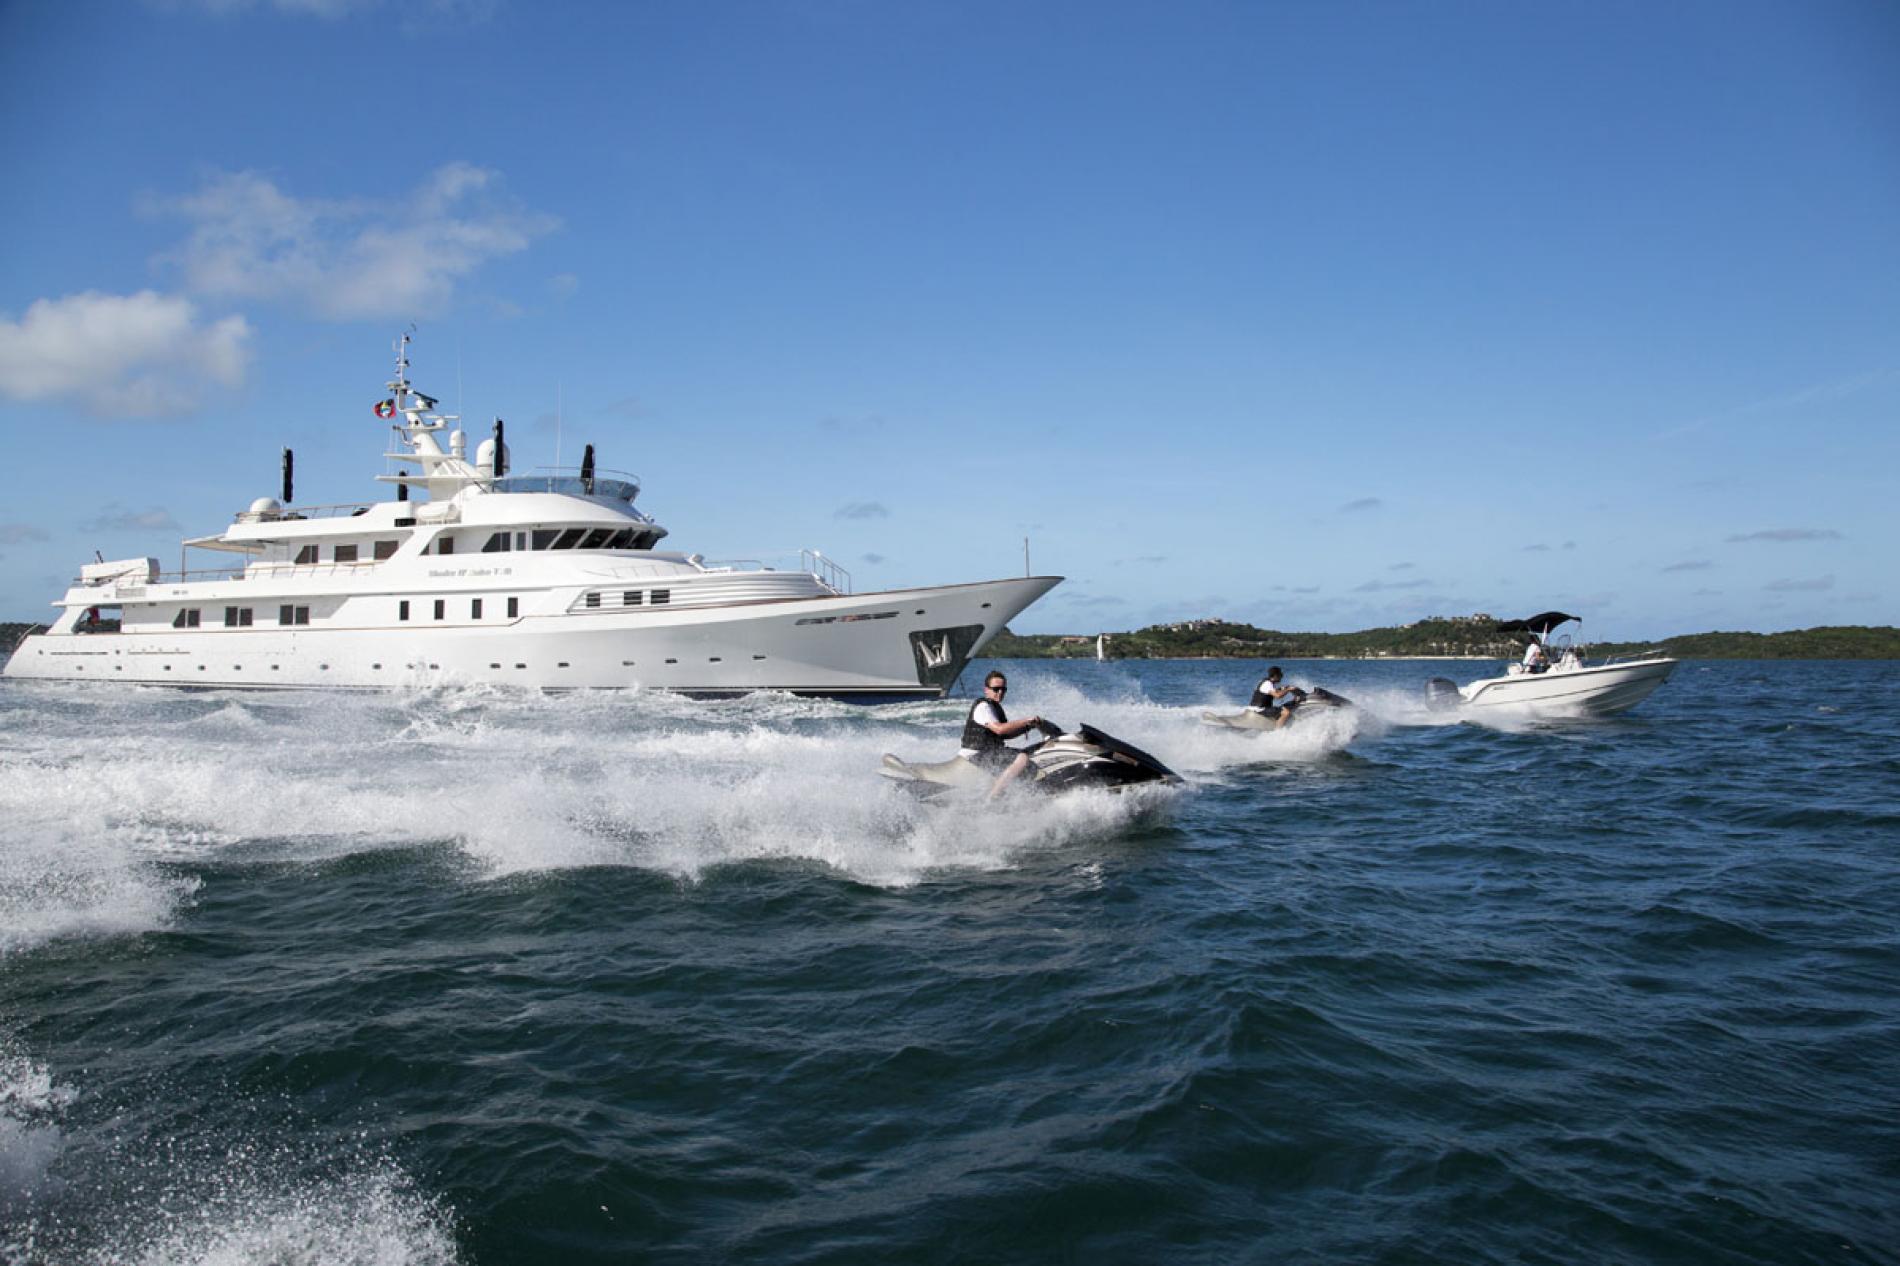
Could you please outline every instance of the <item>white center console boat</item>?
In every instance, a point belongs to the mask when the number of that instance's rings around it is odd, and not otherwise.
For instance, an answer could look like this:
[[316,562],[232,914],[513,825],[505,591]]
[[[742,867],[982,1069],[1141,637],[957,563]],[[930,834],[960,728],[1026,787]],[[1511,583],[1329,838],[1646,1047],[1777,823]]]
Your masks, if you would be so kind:
[[1538,715],[1606,715],[1625,711],[1644,700],[1667,680],[1679,661],[1657,654],[1631,659],[1588,664],[1582,646],[1565,633],[1552,640],[1553,629],[1580,618],[1554,611],[1496,625],[1500,634],[1524,634],[1528,639],[1525,661],[1513,664],[1503,675],[1482,679],[1461,687],[1447,678],[1434,678],[1427,684],[1428,702],[1436,710],[1515,708]]

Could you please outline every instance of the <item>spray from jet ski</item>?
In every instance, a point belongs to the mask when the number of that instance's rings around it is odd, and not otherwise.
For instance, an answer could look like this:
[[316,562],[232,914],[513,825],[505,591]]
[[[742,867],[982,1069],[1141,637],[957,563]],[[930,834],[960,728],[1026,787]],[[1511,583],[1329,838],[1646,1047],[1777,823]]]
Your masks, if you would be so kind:
[[[1039,791],[1056,793],[1093,788],[1114,792],[1149,784],[1180,784],[1183,780],[1154,756],[1084,723],[1073,734],[1045,721],[1041,727],[1050,737],[1026,749],[1031,763],[1020,781]],[[944,762],[912,764],[887,753],[878,772],[921,799],[970,798],[988,793],[995,775],[960,755]]]
[[1289,728],[1305,723],[1310,724],[1324,715],[1356,710],[1356,706],[1350,699],[1321,687],[1310,689],[1292,687],[1293,702],[1288,706],[1290,713],[1285,726],[1278,725],[1278,712],[1265,712],[1245,709],[1236,714],[1219,714],[1209,711],[1202,712],[1201,717],[1204,724],[1246,731],[1270,731]]

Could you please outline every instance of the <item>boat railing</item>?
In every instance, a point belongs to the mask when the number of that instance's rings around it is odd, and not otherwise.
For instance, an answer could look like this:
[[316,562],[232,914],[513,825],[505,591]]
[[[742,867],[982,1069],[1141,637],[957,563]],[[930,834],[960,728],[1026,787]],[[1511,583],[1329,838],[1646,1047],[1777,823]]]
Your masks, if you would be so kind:
[[1606,667],[1619,664],[1631,664],[1668,657],[1668,651],[1664,648],[1651,648],[1644,651],[1632,654],[1615,656],[1602,660],[1598,666]]
[[236,581],[260,578],[273,578],[288,574],[310,575],[347,574],[357,569],[378,566],[384,559],[361,559],[356,561],[301,563],[282,561],[257,561],[236,569],[199,569],[157,573],[148,579],[141,577],[135,582],[120,581],[118,587],[122,589],[142,584],[165,585]]
[[343,573],[348,574],[358,569],[374,567],[387,560],[371,558],[341,561],[328,560],[309,563],[300,563],[274,560],[257,562],[250,565],[245,574],[256,577],[263,576],[276,577],[286,573],[295,574],[323,575]]
[[694,554],[689,560],[704,572],[728,572],[796,570],[809,574],[821,585],[836,594],[847,595],[852,592],[852,579],[848,571],[818,551],[809,549],[800,549],[795,567],[789,555],[780,560],[784,567],[756,558],[731,558],[708,560]]
[[506,493],[552,493],[613,499],[632,503],[641,489],[640,477],[629,472],[598,468],[584,477],[581,467],[541,467],[524,474],[509,474],[490,481],[490,491]]
[[[246,579],[247,571],[242,568],[215,568],[156,573],[150,577],[149,583],[159,585],[238,580]],[[121,581],[120,588],[127,588],[126,584]]]
[[238,513],[235,517],[236,522],[243,523],[272,522],[351,517],[366,513],[377,503],[341,503],[333,505],[320,505],[310,506],[298,505],[263,511],[247,509]]
[[840,594],[850,594],[852,583],[850,573],[831,559],[812,549],[804,549],[799,552],[801,569],[808,571],[820,582]]

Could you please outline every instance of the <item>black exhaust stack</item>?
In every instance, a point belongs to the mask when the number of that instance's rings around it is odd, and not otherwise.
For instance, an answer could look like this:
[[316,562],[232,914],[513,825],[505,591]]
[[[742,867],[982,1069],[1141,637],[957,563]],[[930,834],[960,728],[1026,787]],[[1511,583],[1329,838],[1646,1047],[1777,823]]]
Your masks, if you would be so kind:
[[292,449],[285,447],[282,453],[282,504],[287,508],[293,503],[293,483],[294,455]]
[[491,478],[498,480],[503,475],[504,471],[503,451],[504,447],[504,422],[498,416],[495,421],[493,434],[494,446],[491,456]]
[[594,479],[595,463],[594,448],[593,444],[587,444],[584,449],[584,453],[580,470],[580,476],[583,492],[588,495],[592,495],[594,491]]

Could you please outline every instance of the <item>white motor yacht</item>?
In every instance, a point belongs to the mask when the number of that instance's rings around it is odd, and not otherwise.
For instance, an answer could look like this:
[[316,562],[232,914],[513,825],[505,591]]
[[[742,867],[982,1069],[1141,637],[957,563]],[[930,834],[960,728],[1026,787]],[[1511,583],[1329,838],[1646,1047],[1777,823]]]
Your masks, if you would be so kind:
[[1461,687],[1442,677],[1428,683],[1428,699],[1436,710],[1514,708],[1541,715],[1607,715],[1633,708],[1667,680],[1679,661],[1657,654],[1631,659],[1587,663],[1583,645],[1564,632],[1552,640],[1553,629],[1581,618],[1554,611],[1496,625],[1500,634],[1524,634],[1539,651],[1526,662],[1515,663],[1502,675],[1479,680]]
[[465,434],[408,380],[407,335],[396,346],[396,373],[374,414],[393,425],[394,499],[359,505],[300,506],[293,503],[291,453],[285,450],[282,498],[256,499],[221,533],[184,542],[186,547],[240,556],[237,567],[163,574],[156,559],[102,560],[82,567],[46,633],[23,638],[3,671],[7,677],[198,687],[387,688],[482,683],[538,689],[655,688],[711,697],[767,690],[868,701],[940,698],[1004,624],[1061,581],[1052,575],[854,594],[846,571],[811,550],[784,570],[654,549],[668,531],[636,506],[637,478],[595,468],[591,444],[579,469],[510,475],[502,422],[469,458]]

